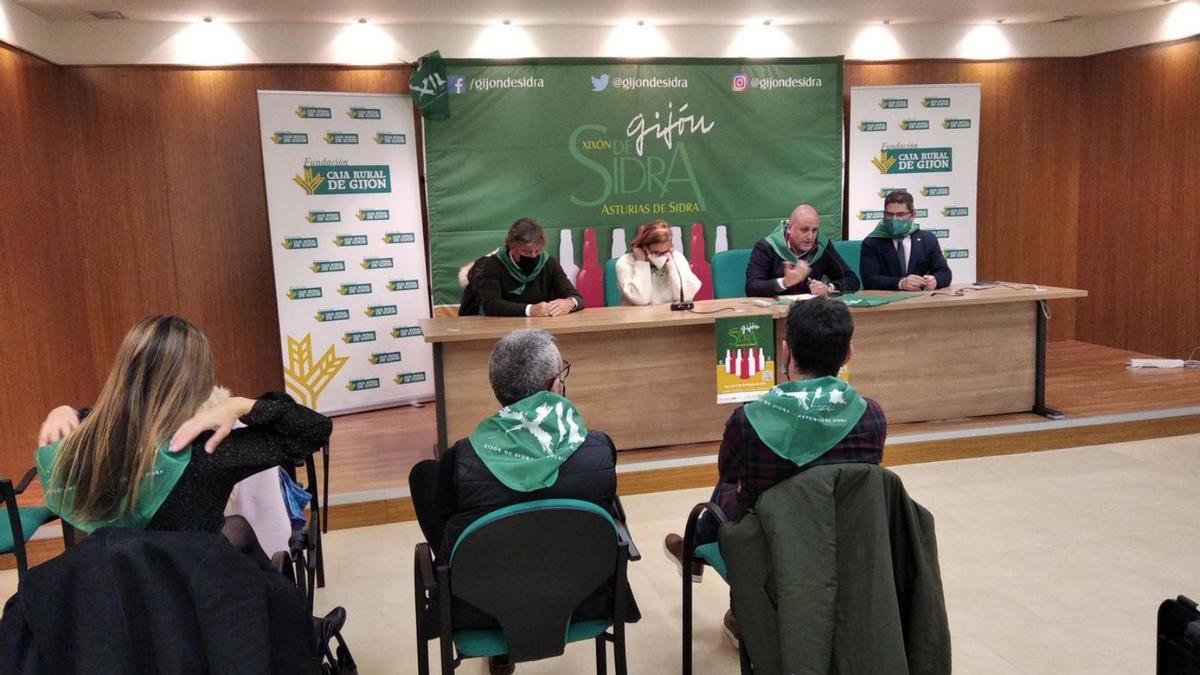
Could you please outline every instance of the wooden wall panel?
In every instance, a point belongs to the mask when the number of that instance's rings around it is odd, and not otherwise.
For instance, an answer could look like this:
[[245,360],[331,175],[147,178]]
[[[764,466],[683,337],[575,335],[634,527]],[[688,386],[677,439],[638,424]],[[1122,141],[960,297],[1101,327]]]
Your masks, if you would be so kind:
[[94,316],[86,302],[86,280],[75,196],[78,177],[72,162],[74,138],[73,105],[55,66],[0,44],[0,149],[0,321],[0,475],[17,477],[32,465],[38,423],[48,410],[47,401],[76,400],[92,389],[94,376],[89,331]]
[[[884,63],[846,62],[847,111],[850,86],[957,83],[978,83],[982,85],[977,221],[978,278],[1010,280],[1076,288],[1077,278],[1073,263],[1076,249],[1081,113],[1080,101],[1081,69],[1079,59],[1026,59],[997,62],[976,62],[939,60]],[[1056,340],[1074,339],[1076,306],[1090,301],[1055,303],[1050,338]]]
[[1078,339],[1166,357],[1185,358],[1200,341],[1200,159],[1200,37],[1177,43],[1126,50],[1085,58],[1083,69],[1083,107],[1087,111],[1082,156],[1079,249],[1076,272],[1081,285],[1091,291],[1090,301],[1079,314]]

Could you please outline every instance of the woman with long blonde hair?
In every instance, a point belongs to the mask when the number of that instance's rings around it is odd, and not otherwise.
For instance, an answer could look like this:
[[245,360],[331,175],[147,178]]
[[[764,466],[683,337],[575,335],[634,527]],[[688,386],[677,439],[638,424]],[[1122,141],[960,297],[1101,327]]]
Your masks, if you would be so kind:
[[[112,369],[94,408],[78,412],[67,405],[53,410],[42,427],[36,459],[48,506],[78,529],[88,532],[108,525],[157,530],[225,531],[238,548],[249,548],[244,520],[237,519],[235,528],[227,528],[223,510],[234,484],[250,475],[285,462],[297,463],[326,443],[331,431],[331,420],[292,401],[285,393],[267,394],[257,400],[230,396],[214,387],[213,361],[207,338],[199,329],[178,316],[160,315],[141,320],[125,336]],[[246,427],[233,430],[239,418]]]
[[666,221],[658,220],[641,225],[628,253],[617,260],[615,269],[623,305],[650,305],[692,300],[701,287],[701,281],[692,271],[690,265],[681,252],[674,250],[670,225]]

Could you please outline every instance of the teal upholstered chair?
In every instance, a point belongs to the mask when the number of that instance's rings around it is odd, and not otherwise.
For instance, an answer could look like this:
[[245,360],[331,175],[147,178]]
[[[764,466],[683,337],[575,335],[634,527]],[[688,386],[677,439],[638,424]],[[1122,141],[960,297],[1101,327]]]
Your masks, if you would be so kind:
[[[36,468],[31,468],[14,488],[11,479],[0,477],[0,502],[4,505],[7,517],[0,521],[0,555],[13,554],[16,560],[19,579],[28,568],[26,544],[41,526],[59,518],[45,506],[18,507],[17,496],[22,494],[37,474]],[[68,523],[62,522],[64,542],[68,547],[72,544],[74,531]]]
[[847,265],[859,278],[861,283],[860,262],[862,240],[841,240],[832,242],[837,253],[843,258]]
[[751,253],[751,249],[735,249],[715,253],[711,260],[714,294],[715,299],[745,297],[746,273]]
[[[414,564],[418,673],[428,675],[427,642],[434,638],[440,641],[442,674],[450,675],[464,658],[506,656],[513,664],[561,655],[568,642],[595,640],[597,673],[606,673],[607,642],[612,642],[617,675],[626,675],[624,630],[627,592],[626,563],[640,557],[623,523],[593,503],[567,499],[536,500],[503,508],[475,520],[460,536],[446,560],[438,561],[436,569],[428,543],[417,544]],[[612,610],[607,617],[574,621],[573,611],[611,579],[613,583]],[[496,620],[500,629],[457,629],[454,606],[464,602]]]
[[616,267],[617,257],[607,260],[604,266],[605,294],[605,306],[617,306],[622,304],[622,299],[616,274]]

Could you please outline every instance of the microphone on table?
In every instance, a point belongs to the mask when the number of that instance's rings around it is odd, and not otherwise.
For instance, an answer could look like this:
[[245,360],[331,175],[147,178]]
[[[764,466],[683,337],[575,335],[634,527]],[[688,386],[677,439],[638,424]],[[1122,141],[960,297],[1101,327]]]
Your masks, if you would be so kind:
[[682,279],[682,272],[677,262],[674,257],[674,250],[669,257],[675,264],[680,290],[679,301],[671,303],[670,308],[673,311],[686,311],[694,309],[694,303],[690,301],[686,301],[684,295],[684,289]]

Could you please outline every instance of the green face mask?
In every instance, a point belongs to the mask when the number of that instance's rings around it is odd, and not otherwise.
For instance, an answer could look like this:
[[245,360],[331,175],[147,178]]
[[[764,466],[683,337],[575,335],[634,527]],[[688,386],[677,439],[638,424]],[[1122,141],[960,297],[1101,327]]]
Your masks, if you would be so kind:
[[914,220],[884,219],[879,221],[875,229],[869,236],[887,238],[897,238],[907,236],[919,229],[919,225]]

